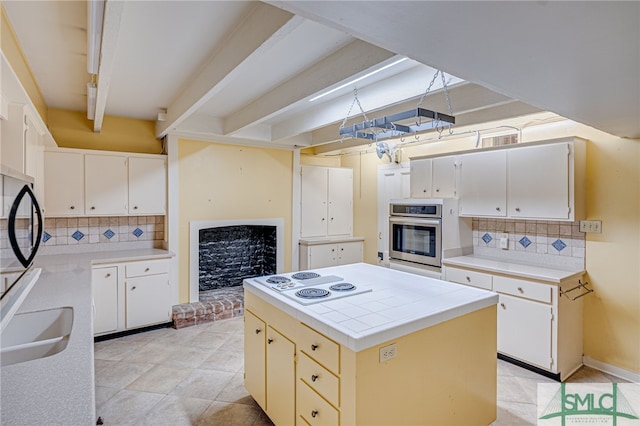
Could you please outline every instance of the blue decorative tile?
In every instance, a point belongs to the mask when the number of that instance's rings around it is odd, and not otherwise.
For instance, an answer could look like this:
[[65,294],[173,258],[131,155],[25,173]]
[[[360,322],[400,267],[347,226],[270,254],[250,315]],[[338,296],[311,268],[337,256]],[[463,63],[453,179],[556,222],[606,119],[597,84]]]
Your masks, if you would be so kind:
[[77,230],[72,234],[72,238],[73,238],[78,241],[79,241],[85,236],[81,231]]
[[144,233],[140,228],[136,228],[132,233],[138,238]]
[[519,241],[520,244],[525,248],[527,248],[532,243],[530,239],[529,239],[525,236],[523,236]]
[[44,243],[45,243],[53,237],[48,233],[45,231],[43,234],[42,239]]
[[484,244],[489,244],[492,240],[493,239],[490,234],[486,233],[482,236],[482,240],[486,243]]
[[563,249],[567,247],[565,243],[561,240],[559,239],[550,244],[559,252],[563,250]]
[[115,234],[115,232],[110,229],[107,229],[103,234],[107,239],[111,239]]

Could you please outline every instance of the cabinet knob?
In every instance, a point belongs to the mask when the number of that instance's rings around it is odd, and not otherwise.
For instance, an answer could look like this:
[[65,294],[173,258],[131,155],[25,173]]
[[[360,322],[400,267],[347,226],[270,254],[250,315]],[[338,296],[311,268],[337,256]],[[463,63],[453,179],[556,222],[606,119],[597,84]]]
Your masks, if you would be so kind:
[[274,340],[270,338],[267,340],[268,345],[269,344],[271,344]]
[[440,189],[438,188],[437,187],[436,192],[440,192]]
[[313,410],[311,413],[311,415],[314,419],[318,414],[318,411],[317,410]]
[[332,221],[335,219],[332,217],[329,219]]
[[262,330],[260,329],[256,329],[255,332],[257,334],[261,333]]
[[467,282],[471,282],[471,280],[469,276],[466,276],[466,278]]
[[496,207],[496,211],[501,211],[501,208],[500,207]]
[[311,379],[314,383],[319,377],[319,376],[314,374],[314,375],[311,376]]
[[504,303],[501,303],[500,305],[502,309],[506,309],[506,307]]
[[524,291],[522,287],[518,287],[517,289],[520,293],[524,293]]
[[520,208],[518,207],[516,207],[515,210],[516,212],[520,212]]
[[131,291],[135,290],[136,288],[136,286],[133,286],[131,289]]
[[94,210],[95,210],[95,206],[93,206],[89,209]]
[[426,193],[427,192],[426,189],[423,189],[423,192]]
[[322,218],[322,221],[325,221],[325,218]]
[[138,206],[134,206],[134,210],[139,208],[138,207]]
[[111,276],[110,272],[109,274],[108,272],[105,277],[108,278]]
[[70,209],[73,210],[75,209],[75,206],[71,205],[73,206],[70,206]]
[[149,272],[150,268],[146,267],[148,268],[145,268],[145,272]]
[[319,346],[315,344],[312,344],[311,347],[312,351],[316,351],[316,348],[317,350]]

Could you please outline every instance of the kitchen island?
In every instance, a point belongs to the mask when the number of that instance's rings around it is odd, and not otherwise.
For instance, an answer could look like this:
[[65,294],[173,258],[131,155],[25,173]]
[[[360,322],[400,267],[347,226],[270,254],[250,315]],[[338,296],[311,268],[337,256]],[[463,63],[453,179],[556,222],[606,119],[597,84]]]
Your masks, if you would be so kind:
[[[292,274],[280,274],[294,285],[280,292],[263,277],[245,280],[245,386],[275,424],[348,425],[489,424],[496,419],[496,295],[486,291],[362,263],[312,270],[319,275],[304,283]],[[329,291],[330,295],[318,300],[300,299],[295,296],[299,286]],[[338,283],[337,289],[355,285],[353,294],[330,288]]]

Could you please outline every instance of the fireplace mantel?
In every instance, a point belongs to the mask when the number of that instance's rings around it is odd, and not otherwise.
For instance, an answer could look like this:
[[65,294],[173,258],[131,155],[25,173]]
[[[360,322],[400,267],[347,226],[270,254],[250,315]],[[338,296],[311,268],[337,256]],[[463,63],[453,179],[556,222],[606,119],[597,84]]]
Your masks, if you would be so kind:
[[270,219],[256,219],[234,220],[204,221],[190,221],[189,260],[189,271],[190,293],[189,291],[190,302],[197,302],[199,298],[199,231],[203,229],[209,229],[218,227],[239,226],[243,225],[248,226],[272,226],[276,227],[276,273],[282,273],[284,266],[284,219],[280,218],[274,218]]

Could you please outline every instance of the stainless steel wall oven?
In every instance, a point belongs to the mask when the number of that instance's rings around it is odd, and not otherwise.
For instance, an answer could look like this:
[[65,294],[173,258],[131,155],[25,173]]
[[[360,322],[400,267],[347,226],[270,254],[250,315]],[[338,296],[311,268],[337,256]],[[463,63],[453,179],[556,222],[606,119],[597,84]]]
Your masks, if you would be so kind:
[[391,261],[396,260],[438,268],[441,268],[442,244],[442,204],[390,203],[389,232],[389,256]]

